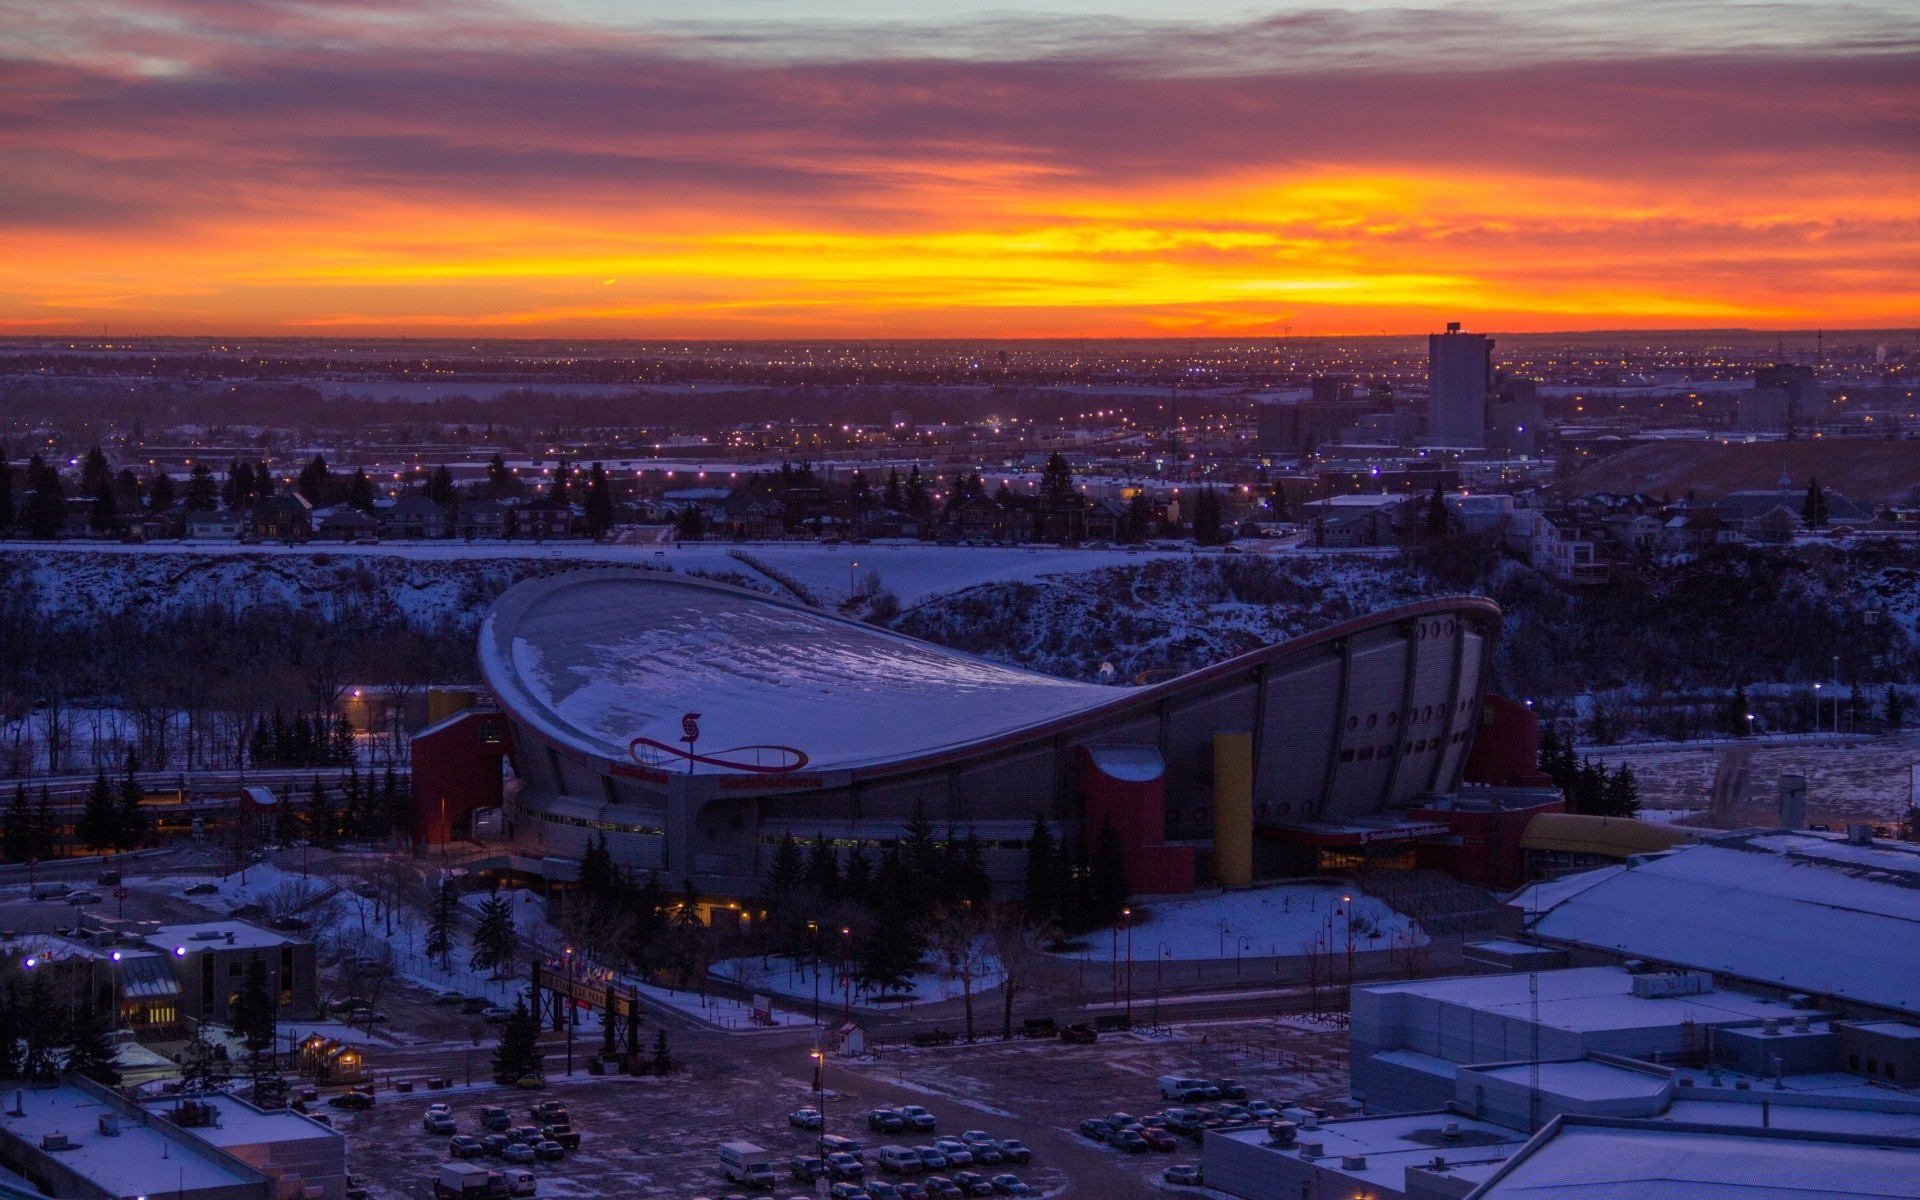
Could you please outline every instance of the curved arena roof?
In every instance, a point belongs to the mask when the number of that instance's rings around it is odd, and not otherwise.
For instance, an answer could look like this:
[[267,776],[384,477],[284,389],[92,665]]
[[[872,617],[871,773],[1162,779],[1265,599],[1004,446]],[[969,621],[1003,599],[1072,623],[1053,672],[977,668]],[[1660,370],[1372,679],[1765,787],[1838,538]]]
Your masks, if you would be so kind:
[[1116,699],[1115,689],[1015,669],[744,590],[661,574],[624,571],[548,578],[511,590],[488,617],[480,638],[482,670],[491,688],[555,740],[606,759],[627,760],[629,742],[638,736],[678,744],[684,713],[699,713],[702,748],[769,743],[801,748],[815,771],[852,768],[959,748],[1100,707]]
[[[1428,700],[1472,694],[1480,650],[1462,660],[1438,634],[1457,616],[1497,624],[1498,606],[1474,596],[1436,599],[1356,619],[1146,688],[1120,688],[1079,682],[1005,666],[757,592],[661,572],[599,567],[523,581],[503,594],[486,616],[479,644],[482,675],[503,706],[543,739],[602,760],[630,763],[629,744],[638,737],[676,748],[683,714],[698,713],[702,755],[740,746],[787,746],[804,751],[810,773],[921,766],[1139,716],[1164,698],[1184,703],[1273,663],[1321,672],[1326,712],[1309,721],[1320,733],[1292,735],[1300,753],[1321,762],[1340,706],[1398,707],[1407,688],[1427,689]],[[1303,659],[1353,636],[1372,636],[1390,629],[1405,629],[1361,654],[1350,682],[1338,685],[1338,659]],[[1436,634],[1421,675],[1412,673],[1411,634]],[[1375,718],[1356,712],[1346,723],[1365,739]],[[726,774],[726,765],[697,764],[695,774]]]

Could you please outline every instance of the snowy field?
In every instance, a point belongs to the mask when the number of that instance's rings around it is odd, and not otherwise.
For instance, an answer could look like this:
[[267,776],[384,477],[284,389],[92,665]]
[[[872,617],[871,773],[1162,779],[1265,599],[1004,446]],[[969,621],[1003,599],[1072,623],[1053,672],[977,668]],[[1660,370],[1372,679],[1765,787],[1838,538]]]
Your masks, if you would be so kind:
[[[1731,750],[1752,754],[1747,765],[1752,799],[1732,818],[1739,824],[1773,824],[1781,774],[1804,774],[1807,784],[1807,820],[1840,828],[1850,821],[1886,825],[1896,824],[1912,797],[1911,767],[1920,761],[1920,732],[1889,737],[1849,739],[1843,742],[1789,741],[1749,746],[1652,744],[1592,750],[1592,758],[1609,766],[1630,765],[1638,782],[1643,818],[1686,822],[1691,817],[1704,818],[1721,758]],[[1663,815],[1649,818],[1648,809]]]
[[[758,956],[720,961],[713,968],[713,973],[759,993],[810,1002],[818,994],[824,1006],[830,1007],[845,1000],[844,982],[834,963],[823,963],[817,971],[806,960]],[[960,998],[964,991],[960,975],[926,969],[925,965],[911,980],[906,993],[891,993],[884,1004],[875,1003],[870,995],[856,986],[852,993],[852,1007],[865,1011],[910,1009],[915,1003],[929,1003]],[[971,965],[971,990],[975,995],[999,985],[1003,974],[997,961],[984,947]]]
[[[1325,884],[1289,884],[1271,887],[1229,892],[1214,896],[1155,903],[1132,927],[1133,956],[1136,961],[1218,959],[1291,956],[1306,953],[1317,938],[1326,947],[1345,952],[1349,927],[1346,910],[1351,907],[1354,950],[1378,950],[1424,943],[1427,937],[1412,920],[1377,899]],[[1111,934],[1098,932],[1087,936],[1085,947],[1065,953],[1064,957],[1105,961],[1114,952]],[[1342,895],[1356,895],[1352,906],[1342,902]]]

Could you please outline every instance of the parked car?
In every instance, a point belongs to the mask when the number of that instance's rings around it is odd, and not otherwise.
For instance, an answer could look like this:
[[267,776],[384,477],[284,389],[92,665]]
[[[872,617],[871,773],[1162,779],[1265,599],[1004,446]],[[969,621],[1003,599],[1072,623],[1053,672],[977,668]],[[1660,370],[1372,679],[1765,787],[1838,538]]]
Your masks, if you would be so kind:
[[33,892],[33,899],[37,901],[59,899],[68,895],[73,889],[68,885],[60,883],[50,883],[37,887]]
[[566,1154],[566,1149],[558,1142],[547,1139],[543,1139],[533,1144],[532,1149],[536,1160],[544,1162],[555,1162],[563,1160]]
[[569,1125],[563,1123],[541,1126],[541,1133],[544,1140],[556,1142],[564,1149],[570,1151],[579,1148],[581,1135]]
[[1109,1144],[1125,1153],[1145,1153],[1151,1148],[1140,1133],[1130,1129],[1120,1131],[1111,1140]]
[[455,1006],[463,1004],[467,998],[462,994],[454,991],[444,991],[436,994],[432,1003],[441,1006]]
[[819,1141],[821,1148],[828,1153],[845,1153],[864,1163],[865,1159],[863,1146],[857,1140],[837,1135],[824,1135]]
[[1184,1186],[1202,1186],[1204,1182],[1203,1170],[1199,1165],[1183,1165],[1168,1166],[1162,1173],[1162,1177],[1167,1183]]
[[964,1200],[964,1191],[949,1178],[941,1175],[929,1175],[921,1181],[930,1197],[935,1197],[939,1200]]
[[1223,1078],[1208,1081],[1212,1086],[1217,1087],[1221,1098],[1237,1101],[1246,1100],[1248,1092],[1245,1086],[1233,1078]]
[[501,1157],[509,1143],[507,1137],[501,1133],[495,1133],[484,1136],[481,1140],[482,1152],[489,1157]]
[[1087,1118],[1080,1123],[1079,1130],[1081,1135],[1094,1141],[1104,1143],[1111,1137],[1114,1132],[1113,1127],[1105,1120],[1098,1118]]
[[1145,1128],[1140,1131],[1139,1135],[1147,1144],[1150,1150],[1161,1152],[1171,1152],[1177,1149],[1179,1144],[1178,1139],[1168,1132],[1151,1128]]
[[545,1100],[534,1103],[530,1108],[530,1115],[533,1120],[541,1124],[566,1124],[569,1119],[569,1113],[565,1104],[557,1100]]
[[327,1102],[330,1107],[353,1111],[360,1111],[372,1108],[375,1103],[374,1097],[366,1092],[350,1091],[330,1098]]
[[1060,1039],[1070,1044],[1095,1044],[1098,1039],[1098,1034],[1092,1025],[1082,1023],[1066,1026],[1060,1030]]
[[911,1181],[902,1181],[894,1184],[900,1200],[927,1200],[928,1192],[919,1183]]
[[953,1178],[955,1184],[959,1186],[966,1196],[989,1196],[993,1194],[992,1183],[984,1176],[975,1172],[962,1171],[956,1174]]
[[75,906],[96,905],[102,902],[102,898],[96,893],[82,890],[69,893],[66,898],[68,903]]
[[1019,1139],[998,1139],[998,1148],[1007,1161],[1023,1165],[1032,1162],[1032,1153]]
[[495,1007],[489,1000],[483,998],[470,996],[462,998],[461,1005],[462,1012],[470,1015],[479,1014],[490,1008]]
[[219,889],[216,884],[209,882],[203,882],[190,885],[184,889],[182,894],[186,896],[194,896],[213,895],[218,893]]
[[449,1139],[449,1157],[456,1159],[469,1159],[479,1157],[483,1152],[480,1139],[471,1135],[455,1135]]
[[1018,1176],[1011,1174],[1001,1174],[993,1176],[991,1181],[995,1195],[1024,1196],[1031,1194],[1031,1189]]
[[489,1004],[481,1009],[479,1014],[487,1023],[504,1023],[511,1015],[510,1010],[499,1006]]
[[521,1164],[531,1164],[537,1159],[533,1147],[524,1142],[509,1141],[500,1152],[500,1156],[507,1162]]
[[788,1113],[789,1124],[797,1128],[809,1130],[820,1130],[823,1125],[823,1116],[817,1109],[810,1107],[803,1107]]
[[880,1147],[877,1153],[877,1162],[882,1168],[897,1174],[917,1174],[925,1169],[918,1155],[909,1148],[895,1145]]
[[432,1135],[449,1136],[455,1133],[457,1128],[455,1120],[450,1112],[429,1110],[423,1117],[422,1124],[425,1132]]
[[479,1125],[485,1130],[504,1131],[511,1127],[512,1121],[509,1113],[504,1107],[494,1106],[483,1106],[479,1113]]
[[906,1131],[906,1121],[897,1110],[886,1108],[872,1110],[868,1115],[867,1123],[873,1131],[885,1134],[897,1134]]
[[862,1186],[869,1200],[901,1200],[901,1193],[895,1184],[883,1181],[873,1180],[864,1182]]
[[970,1148],[961,1140],[951,1137],[943,1137],[934,1139],[933,1146],[947,1158],[949,1165],[958,1167],[973,1165],[974,1156]]
[[926,1108],[916,1105],[907,1105],[898,1110],[902,1118],[912,1130],[925,1132],[934,1130],[936,1126],[935,1117]]
[[829,1175],[836,1180],[858,1180],[864,1177],[864,1165],[852,1156],[844,1153],[833,1153],[826,1156],[826,1168]]
[[921,1161],[923,1170],[930,1171],[937,1171],[946,1168],[949,1162],[942,1153],[929,1145],[920,1145],[912,1147],[913,1152]]
[[859,1185],[843,1182],[833,1184],[829,1191],[829,1197],[833,1200],[865,1200],[867,1194]]

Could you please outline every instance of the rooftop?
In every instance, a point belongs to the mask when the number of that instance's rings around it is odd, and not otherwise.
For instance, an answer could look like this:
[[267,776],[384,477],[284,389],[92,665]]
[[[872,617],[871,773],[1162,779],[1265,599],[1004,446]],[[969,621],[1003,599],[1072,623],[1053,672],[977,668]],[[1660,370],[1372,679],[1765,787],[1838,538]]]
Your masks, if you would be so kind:
[[[1299,1129],[1293,1147],[1271,1147],[1275,1154],[1299,1158],[1302,1144],[1319,1144],[1320,1152],[1312,1161],[1318,1166],[1396,1193],[1403,1187],[1406,1168],[1426,1166],[1442,1157],[1450,1170],[1507,1159],[1525,1140],[1525,1135],[1485,1121],[1451,1113],[1429,1112],[1389,1116],[1374,1116],[1320,1122],[1315,1129]],[[1206,1134],[1258,1146],[1267,1146],[1266,1132],[1260,1128]],[[1349,1156],[1365,1156],[1366,1166],[1347,1169],[1341,1161]]]
[[1473,1196],[1489,1200],[1536,1196],[1564,1196],[1577,1189],[1580,1194],[1618,1200],[1664,1200],[1668,1197],[1886,1197],[1913,1193],[1907,1182],[1920,1177],[1920,1142],[1856,1141],[1838,1136],[1793,1131],[1714,1128],[1578,1118],[1555,1121]]
[[[799,748],[811,770],[843,769],[957,748],[1119,701],[1124,692],[1002,666],[803,607],[745,592],[651,573],[585,573],[520,585],[489,613],[481,639],[481,662],[489,683],[520,715],[556,741],[602,758],[628,761],[630,741],[643,736],[671,747],[682,745],[682,714],[699,714],[701,754],[766,744]],[[699,774],[726,769],[698,763]]]
[[228,919],[205,922],[158,927],[149,935],[148,940],[155,948],[167,952],[175,952],[183,946],[189,954],[200,948],[225,949],[257,949],[299,944],[303,941],[241,920]]
[[[1670,1026],[1690,1018],[1701,1025],[1756,1022],[1764,1017],[1790,1015],[1793,1010],[1783,1003],[1726,991],[1660,998],[1643,998],[1632,995],[1633,975],[1618,967],[1590,967],[1537,972],[1540,1025],[1580,1033]],[[1493,1015],[1528,1021],[1533,1005],[1527,973],[1466,976],[1363,986],[1354,990],[1379,995],[1415,995]]]
[[1889,842],[1855,845],[1838,835],[1776,831],[1736,833],[1523,890],[1508,903],[1530,914],[1533,932],[1544,939],[1691,967],[1796,991],[1838,997],[1890,1010],[1920,1013],[1920,846]]
[[[195,1098],[212,1106],[216,1112],[216,1124],[187,1129],[193,1136],[219,1147],[247,1146],[270,1142],[323,1141],[344,1138],[343,1134],[299,1113],[284,1109],[276,1111],[263,1110],[232,1095],[213,1093]],[[143,1106],[151,1112],[166,1119],[176,1106],[174,1100],[153,1101]]]
[[117,1197],[178,1190],[188,1191],[259,1184],[264,1177],[237,1162],[202,1151],[195,1153],[187,1140],[130,1116],[122,1118],[117,1136],[99,1132],[99,1116],[124,1111],[69,1082],[53,1087],[31,1088],[18,1091],[20,1116],[11,1104],[0,1107],[0,1128],[36,1148],[47,1134],[61,1133],[74,1143],[73,1149],[54,1152],[59,1163]]

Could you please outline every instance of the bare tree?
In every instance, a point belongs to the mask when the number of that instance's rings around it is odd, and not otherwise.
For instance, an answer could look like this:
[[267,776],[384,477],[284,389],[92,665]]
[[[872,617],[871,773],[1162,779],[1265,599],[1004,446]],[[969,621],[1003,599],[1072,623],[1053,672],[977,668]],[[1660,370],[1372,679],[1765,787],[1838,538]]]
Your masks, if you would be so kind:
[[967,1042],[975,1041],[973,990],[975,980],[987,974],[994,957],[989,934],[993,926],[991,914],[968,901],[946,909],[938,915],[932,927],[930,940],[938,961],[940,978],[960,983],[962,993]]

